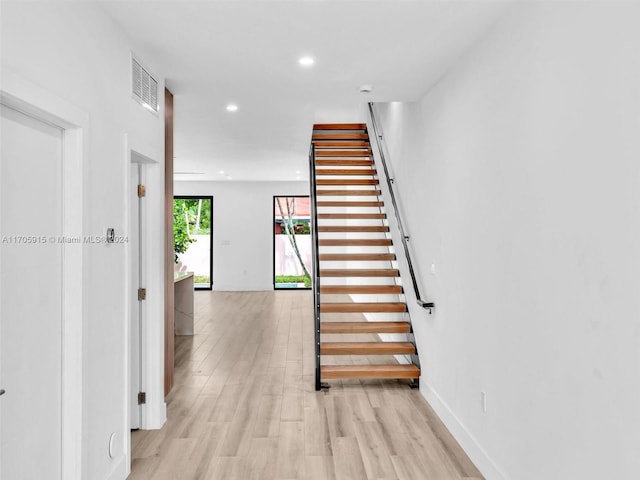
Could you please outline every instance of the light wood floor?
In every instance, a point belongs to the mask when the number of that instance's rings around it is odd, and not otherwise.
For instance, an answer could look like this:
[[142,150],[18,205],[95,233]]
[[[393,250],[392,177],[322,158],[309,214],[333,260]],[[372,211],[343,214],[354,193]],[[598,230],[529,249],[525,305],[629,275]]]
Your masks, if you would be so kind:
[[161,430],[132,432],[132,473],[129,479],[178,480],[205,479],[235,480],[260,479],[356,480],[361,479],[441,480],[479,479],[483,478],[418,392],[396,382],[350,380],[333,382],[330,391],[314,392],[314,357],[312,299],[310,291],[281,291],[277,292],[196,292],[196,336],[176,338],[176,371],[175,386],[167,399],[168,421]]

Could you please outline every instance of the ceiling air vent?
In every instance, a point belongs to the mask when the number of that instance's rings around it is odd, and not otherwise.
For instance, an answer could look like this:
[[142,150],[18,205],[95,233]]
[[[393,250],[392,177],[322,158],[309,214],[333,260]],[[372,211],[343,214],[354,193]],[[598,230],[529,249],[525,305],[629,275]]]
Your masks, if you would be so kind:
[[159,109],[158,98],[158,82],[141,64],[135,57],[132,57],[132,95],[142,106],[155,113],[158,113]]

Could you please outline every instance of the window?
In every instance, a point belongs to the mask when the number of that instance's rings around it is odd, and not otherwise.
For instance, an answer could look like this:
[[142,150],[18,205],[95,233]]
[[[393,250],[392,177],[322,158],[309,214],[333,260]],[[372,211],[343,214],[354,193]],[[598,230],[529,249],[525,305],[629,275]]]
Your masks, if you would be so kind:
[[209,196],[175,196],[174,201],[174,230],[175,270],[194,272],[194,289],[212,289],[213,281],[212,277],[213,227],[213,213],[212,209],[213,197]]
[[310,205],[308,196],[274,196],[274,289],[288,289],[311,288],[311,269],[312,261],[310,223]]

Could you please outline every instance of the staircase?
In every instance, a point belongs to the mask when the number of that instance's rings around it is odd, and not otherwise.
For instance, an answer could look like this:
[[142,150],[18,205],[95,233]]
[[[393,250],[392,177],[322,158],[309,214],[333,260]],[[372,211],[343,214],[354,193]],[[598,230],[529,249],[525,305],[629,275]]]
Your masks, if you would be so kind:
[[[316,124],[312,135],[311,160],[312,193],[311,198],[315,238],[315,255],[314,288],[316,324],[316,390],[330,386],[325,380],[348,379],[406,379],[413,386],[417,386],[420,370],[411,325],[382,198],[367,129],[365,124]],[[409,363],[399,363],[398,358],[404,359]]]

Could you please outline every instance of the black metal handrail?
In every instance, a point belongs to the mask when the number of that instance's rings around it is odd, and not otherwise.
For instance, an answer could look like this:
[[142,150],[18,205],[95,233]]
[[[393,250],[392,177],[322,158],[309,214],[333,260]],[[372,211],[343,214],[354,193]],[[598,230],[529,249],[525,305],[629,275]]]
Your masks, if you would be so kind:
[[433,302],[429,302],[422,300],[412,263],[408,245],[409,236],[406,235],[403,226],[396,200],[393,187],[394,179],[389,175],[383,145],[383,136],[378,128],[372,101],[368,105],[371,119],[371,123],[373,128],[377,143],[381,161],[385,175],[396,219],[400,233],[409,271],[415,294],[417,303],[422,307],[429,310],[430,314],[435,306]]
[[309,156],[310,180],[310,196],[311,218],[311,229],[313,246],[312,250],[313,254],[312,282],[312,286],[314,298],[314,320],[315,342],[315,390],[319,391],[322,387],[320,371],[320,287],[319,274],[320,270],[319,255],[318,229],[317,220],[316,177],[315,160],[315,146],[312,141],[310,148]]

